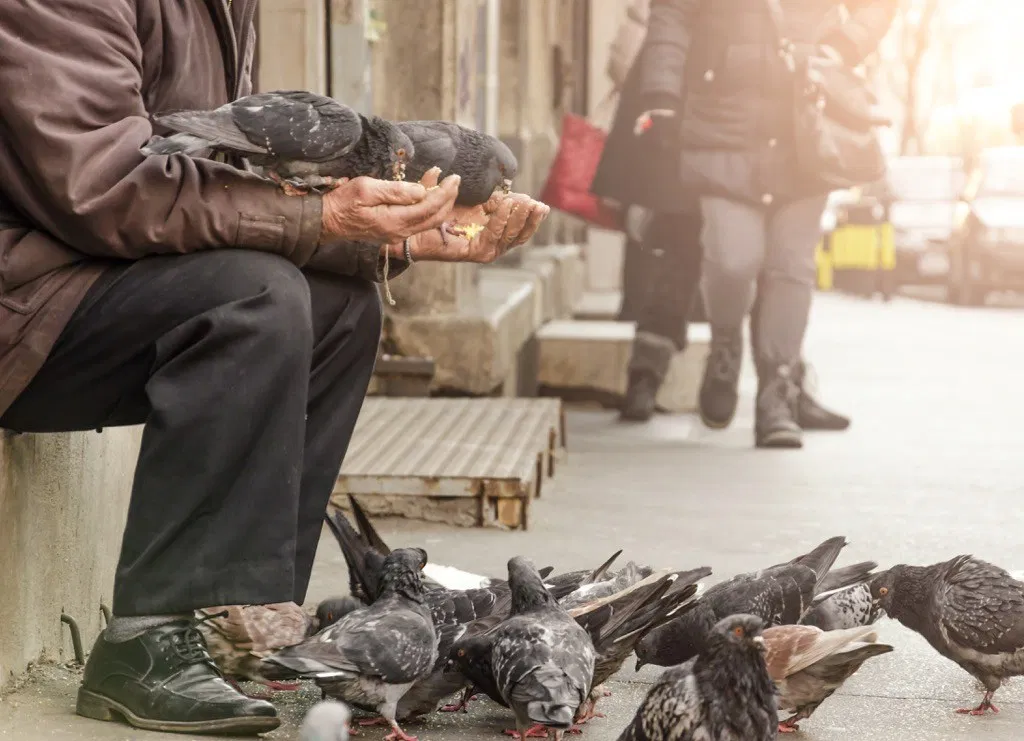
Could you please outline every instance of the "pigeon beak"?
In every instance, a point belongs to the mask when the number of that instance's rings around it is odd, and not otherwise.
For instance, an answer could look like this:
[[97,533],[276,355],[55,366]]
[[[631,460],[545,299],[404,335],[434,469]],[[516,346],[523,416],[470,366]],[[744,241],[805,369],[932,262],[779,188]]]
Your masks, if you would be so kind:
[[636,663],[635,672],[639,672],[644,665],[644,662],[640,659],[638,658]]
[[502,183],[502,190],[504,194],[508,194],[511,189],[512,181],[509,179],[504,179]]
[[766,643],[763,636],[757,636],[752,639],[752,641],[761,653],[766,653],[767,649]]

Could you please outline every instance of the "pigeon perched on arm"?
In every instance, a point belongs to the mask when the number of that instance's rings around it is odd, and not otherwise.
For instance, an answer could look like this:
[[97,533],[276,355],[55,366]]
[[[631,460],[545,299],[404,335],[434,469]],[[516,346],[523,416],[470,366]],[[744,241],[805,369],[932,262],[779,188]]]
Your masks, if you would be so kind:
[[589,695],[593,680],[595,653],[590,636],[557,602],[547,589],[532,563],[524,557],[513,557],[508,564],[509,578],[512,594],[511,616],[491,633],[491,662],[497,692],[516,716],[517,735],[521,740],[546,728],[554,728],[556,741],[570,728],[579,707]]
[[725,618],[713,627],[701,653],[683,664],[666,670],[649,691],[632,720],[619,737],[619,741],[771,741],[777,737],[778,717],[774,687],[765,664],[761,619],[751,615],[736,615]]
[[177,133],[167,137],[158,137],[141,148],[146,155],[197,154],[210,150],[248,159],[253,171],[278,183],[287,194],[292,195],[333,187],[337,179],[361,176],[396,180],[404,178],[404,167],[414,154],[412,142],[391,123],[375,116],[365,117],[334,99],[305,91],[284,90],[246,96],[215,109],[203,111],[181,111],[155,116],[154,123]]
[[668,666],[679,664],[700,653],[710,632],[721,619],[734,614],[751,614],[760,618],[766,626],[797,623],[811,604],[814,597],[846,542],[844,537],[838,536],[826,540],[812,551],[789,562],[773,566],[758,572],[741,574],[710,587],[694,608],[648,633],[637,645],[637,671],[645,664]]
[[977,708],[957,710],[962,714],[981,715],[988,711],[998,712],[991,699],[1006,678],[1024,675],[1024,583],[1013,578],[1004,569],[970,555],[960,555],[948,561],[925,567],[896,565],[871,581],[872,596],[887,615],[920,634],[942,655],[956,663],[981,682],[987,689]]
[[811,626],[799,625],[785,625],[766,629],[763,633],[766,649],[766,661],[769,673],[779,692],[778,708],[794,712],[791,717],[779,723],[779,733],[790,733],[799,730],[798,721],[806,719],[870,658],[891,652],[894,647],[877,642],[877,635],[870,626],[842,630],[824,631]]
[[436,659],[436,636],[429,609],[423,602],[424,593],[419,574],[427,559],[426,552],[421,549],[397,549],[385,558],[378,596],[372,605],[350,612],[337,622],[298,645],[281,650],[264,659],[266,675],[276,670],[285,675],[313,679],[327,695],[363,709],[379,713],[393,729],[387,741],[412,741],[415,737],[408,736],[400,727],[396,719],[397,704],[416,681],[431,671]]

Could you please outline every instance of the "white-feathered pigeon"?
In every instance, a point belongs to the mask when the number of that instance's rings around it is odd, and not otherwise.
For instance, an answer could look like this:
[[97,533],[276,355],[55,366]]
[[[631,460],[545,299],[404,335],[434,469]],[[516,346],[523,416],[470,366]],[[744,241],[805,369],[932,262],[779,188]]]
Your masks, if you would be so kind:
[[619,737],[618,741],[770,741],[777,737],[778,717],[774,687],[765,664],[761,619],[750,614],[726,617],[712,629],[701,653],[683,664],[666,670],[649,691],[633,719]]
[[758,572],[741,574],[709,588],[694,609],[648,633],[637,645],[637,669],[646,664],[669,666],[678,664],[698,654],[704,648],[704,641],[718,621],[732,614],[750,614],[758,616],[767,626],[797,623],[811,604],[815,594],[824,582],[830,587],[838,583],[836,579],[825,582],[828,573],[846,542],[845,537],[837,536],[827,540],[812,551],[789,562],[776,565]]
[[779,723],[779,733],[789,733],[799,730],[798,721],[807,718],[870,658],[891,652],[894,647],[877,642],[877,634],[870,625],[842,630],[823,631],[815,627],[802,625],[785,625],[766,629],[763,634],[766,647],[766,661],[769,672],[779,692],[778,709],[794,712],[791,717]]
[[391,123],[377,117],[365,117],[334,99],[305,91],[285,90],[250,95],[215,109],[203,111],[182,111],[155,116],[154,123],[177,133],[167,137],[159,137],[141,148],[146,155],[197,154],[210,150],[247,158],[254,171],[281,184],[286,193],[292,194],[332,187],[336,179],[363,176],[390,179],[403,179],[405,165],[414,155],[412,141]]
[[989,710],[998,712],[991,699],[1006,678],[1024,675],[1024,583],[1013,578],[1002,568],[969,555],[960,555],[948,561],[925,567],[896,565],[871,581],[872,595],[887,615],[920,634],[942,655],[958,664],[982,683],[987,690],[977,708],[958,710],[963,714],[980,715]]
[[349,613],[336,623],[296,646],[284,649],[264,659],[264,674],[271,677],[275,667],[281,668],[283,676],[314,679],[326,694],[362,709],[379,713],[393,729],[388,741],[413,741],[399,726],[396,717],[398,703],[415,682],[430,671],[436,661],[436,636],[429,609],[423,602],[424,593],[419,574],[428,559],[425,550],[415,549],[396,549],[385,559],[378,597],[372,605]]
[[349,737],[348,727],[350,716],[350,711],[343,703],[333,700],[324,700],[315,704],[306,714],[300,728],[299,741],[347,741]]

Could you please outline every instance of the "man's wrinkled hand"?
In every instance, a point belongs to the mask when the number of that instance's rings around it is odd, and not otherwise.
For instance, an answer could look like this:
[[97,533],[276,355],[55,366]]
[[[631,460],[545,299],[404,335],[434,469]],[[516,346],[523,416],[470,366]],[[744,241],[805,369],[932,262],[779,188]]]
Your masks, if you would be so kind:
[[340,180],[337,186],[322,197],[322,239],[374,243],[389,243],[400,242],[408,237],[440,226],[448,217],[454,205],[460,181],[459,176],[451,175],[438,184],[439,168],[434,168],[425,174],[420,183],[380,180],[367,177]]
[[[455,206],[450,215],[451,228],[444,227],[420,234],[410,242],[410,251],[415,260],[486,263],[495,261],[511,249],[527,242],[550,212],[550,207],[521,193],[496,194],[485,204],[471,208]],[[462,229],[472,223],[483,227],[476,235],[459,234]]]

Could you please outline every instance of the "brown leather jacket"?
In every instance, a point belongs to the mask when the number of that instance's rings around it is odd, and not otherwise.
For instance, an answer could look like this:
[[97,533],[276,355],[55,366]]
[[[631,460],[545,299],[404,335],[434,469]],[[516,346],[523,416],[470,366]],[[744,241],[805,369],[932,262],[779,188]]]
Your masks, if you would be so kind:
[[177,109],[215,107],[251,92],[256,0],[0,0],[0,174],[0,414],[5,410],[36,373],[87,289],[110,261],[217,248],[243,248],[275,252],[294,262],[379,280],[379,248],[366,245],[320,245],[321,198],[284,196],[276,186],[225,163],[183,157],[145,157],[138,149],[154,134],[148,114]]

